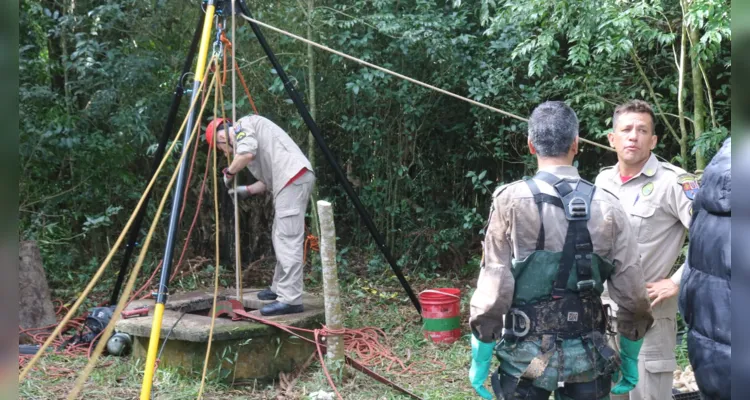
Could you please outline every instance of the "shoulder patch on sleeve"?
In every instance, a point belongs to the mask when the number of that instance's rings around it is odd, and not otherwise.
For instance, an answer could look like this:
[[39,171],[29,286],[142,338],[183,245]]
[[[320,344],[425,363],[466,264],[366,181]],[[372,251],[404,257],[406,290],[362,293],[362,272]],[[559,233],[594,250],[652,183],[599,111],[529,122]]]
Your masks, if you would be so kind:
[[695,196],[700,189],[697,178],[695,175],[688,173],[684,173],[677,176],[676,183],[681,186],[682,191],[689,200],[694,200]]
[[254,133],[251,129],[242,131],[237,133],[235,140],[237,144],[237,154],[248,154],[246,153],[256,154],[259,145]]

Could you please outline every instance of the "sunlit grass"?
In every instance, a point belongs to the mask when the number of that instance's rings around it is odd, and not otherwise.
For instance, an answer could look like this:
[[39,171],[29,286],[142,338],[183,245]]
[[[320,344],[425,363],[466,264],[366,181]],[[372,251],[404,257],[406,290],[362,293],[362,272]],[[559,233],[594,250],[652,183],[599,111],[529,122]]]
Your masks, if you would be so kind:
[[[399,375],[400,367],[395,364],[388,373],[387,365],[373,366],[373,370],[425,399],[478,399],[468,381],[468,372],[471,360],[468,323],[469,300],[473,290],[470,278],[438,277],[418,282],[413,289],[416,294],[427,288],[456,287],[461,289],[462,338],[450,345],[433,343],[424,337],[419,316],[397,281],[388,277],[377,279],[352,279],[342,287],[343,309],[346,314],[345,325],[350,328],[379,327],[389,336],[385,343],[394,355],[407,363],[419,363],[411,372]],[[128,357],[104,357],[99,362],[83,391],[85,400],[107,399],[138,399],[143,377],[143,364]],[[87,361],[85,357],[67,357],[59,355],[51,355],[42,359],[38,366],[18,388],[22,399],[64,399]],[[195,399],[200,385],[200,372],[188,376],[167,368],[158,368],[153,388],[153,399]],[[205,392],[205,399],[277,399],[281,391],[277,381],[244,382],[241,386],[232,386],[208,379]],[[410,398],[360,373],[353,370],[351,376],[343,382],[337,381],[338,390],[345,399],[406,399]],[[317,361],[314,361],[283,399],[311,399],[311,393],[322,391],[332,393],[331,388]],[[684,344],[677,349],[678,362],[683,369],[687,362],[687,354]],[[58,377],[54,373],[68,370],[68,374]],[[320,287],[307,287],[312,292],[320,291]],[[433,372],[442,368],[441,362],[446,366],[442,371]]]

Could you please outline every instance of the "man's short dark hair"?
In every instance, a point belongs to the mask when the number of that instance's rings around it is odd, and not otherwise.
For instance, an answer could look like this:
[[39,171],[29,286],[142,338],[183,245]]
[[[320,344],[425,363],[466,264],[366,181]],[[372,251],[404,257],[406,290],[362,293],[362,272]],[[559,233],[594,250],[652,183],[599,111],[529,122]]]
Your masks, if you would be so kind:
[[613,130],[616,126],[616,122],[619,115],[626,113],[640,113],[649,114],[651,118],[652,122],[652,133],[655,133],[655,125],[656,121],[655,114],[652,107],[648,102],[641,100],[632,100],[618,106],[617,106],[613,114],[612,124]]
[[544,157],[560,157],[566,155],[570,150],[576,137],[578,136],[579,124],[576,114],[567,104],[561,101],[548,101],[537,106],[534,110],[528,122],[528,136],[539,156]]

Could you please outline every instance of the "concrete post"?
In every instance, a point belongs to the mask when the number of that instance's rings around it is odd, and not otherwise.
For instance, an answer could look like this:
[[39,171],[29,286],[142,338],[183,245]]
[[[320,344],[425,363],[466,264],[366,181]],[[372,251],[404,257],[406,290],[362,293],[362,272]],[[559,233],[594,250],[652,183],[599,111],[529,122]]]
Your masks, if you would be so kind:
[[[317,203],[320,226],[320,251],[322,266],[322,276],[323,280],[326,324],[330,330],[338,330],[343,329],[343,316],[340,303],[340,290],[338,280],[336,261],[336,237],[332,207],[330,203],[320,199]],[[343,338],[339,335],[332,335],[327,337],[327,356],[329,367],[336,375],[340,376],[345,364],[344,357],[344,347]]]

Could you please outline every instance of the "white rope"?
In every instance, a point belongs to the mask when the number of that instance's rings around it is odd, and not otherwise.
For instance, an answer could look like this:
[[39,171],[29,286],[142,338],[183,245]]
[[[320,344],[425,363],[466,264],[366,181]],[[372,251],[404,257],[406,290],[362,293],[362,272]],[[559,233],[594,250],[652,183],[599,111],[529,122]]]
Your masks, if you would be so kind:
[[[434,86],[409,77],[371,63],[349,55],[312,41],[294,34],[259,21],[244,14],[239,14],[245,19],[251,22],[292,38],[345,58],[358,63],[381,71],[424,87],[469,103],[528,123],[528,119],[521,117],[517,115],[476,101]],[[602,144],[579,137],[580,141],[611,151],[615,150]]]
[[[237,194],[237,180],[235,177],[234,182],[234,203],[235,247],[235,269],[237,292],[237,300],[243,303],[242,282],[241,253],[240,247],[241,245],[240,235],[239,216],[239,208]],[[235,54],[235,48],[234,44],[236,40],[235,21],[235,2],[231,1],[231,28],[232,32],[231,61],[232,106],[232,120],[233,124],[237,122],[236,107],[236,72],[237,68]],[[233,160],[236,157],[237,145],[233,146],[234,154]]]

